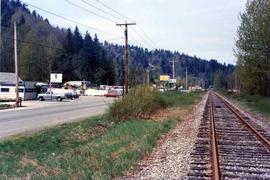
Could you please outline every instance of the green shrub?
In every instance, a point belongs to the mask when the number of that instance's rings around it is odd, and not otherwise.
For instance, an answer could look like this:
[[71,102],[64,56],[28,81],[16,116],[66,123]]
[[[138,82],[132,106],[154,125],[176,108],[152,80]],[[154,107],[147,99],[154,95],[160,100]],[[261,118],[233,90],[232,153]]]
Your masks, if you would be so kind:
[[161,96],[159,91],[148,86],[138,86],[130,91],[130,92],[121,99],[112,104],[112,105],[109,110],[110,115],[113,117],[115,122],[118,122],[130,119],[145,119],[149,118],[152,113],[161,108],[167,107],[165,102]]

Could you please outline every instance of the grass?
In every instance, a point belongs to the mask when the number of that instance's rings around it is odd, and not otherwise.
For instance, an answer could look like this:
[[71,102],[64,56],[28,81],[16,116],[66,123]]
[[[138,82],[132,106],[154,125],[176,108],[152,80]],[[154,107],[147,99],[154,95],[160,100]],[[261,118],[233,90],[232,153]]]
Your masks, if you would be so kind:
[[21,138],[5,141],[0,143],[0,179],[14,179],[30,177],[30,179],[69,179],[73,177],[80,179],[110,179],[114,177],[119,176],[125,171],[136,164],[146,153],[150,152],[161,135],[168,132],[176,124],[176,120],[168,120],[164,122],[130,120],[111,126],[111,119],[106,116],[102,116],[89,119],[79,123],[65,124],[58,127],[47,130],[31,137]]
[[14,108],[14,106],[6,104],[0,104],[0,110],[9,109]]
[[181,93],[177,91],[166,91],[168,92],[164,92],[161,94],[163,99],[164,99],[165,103],[171,107],[179,107],[184,108],[189,107],[201,99],[205,93],[201,92],[183,93]]
[[[34,135],[25,137],[18,137],[0,142],[0,179],[81,179],[112,179],[135,167],[142,158],[153,149],[158,139],[172,129],[177,124],[177,119],[171,118],[163,121],[143,120],[133,120],[123,121],[117,124],[112,124],[112,116],[106,115],[90,118],[80,122],[65,124],[46,130]],[[183,108],[190,107],[204,94],[200,93],[182,94],[177,92],[166,92],[161,95],[171,106]]]
[[234,100],[240,103],[240,105],[247,109],[252,111],[266,116],[270,118],[270,98],[261,96],[244,94],[228,93],[223,92],[221,93],[230,99]]

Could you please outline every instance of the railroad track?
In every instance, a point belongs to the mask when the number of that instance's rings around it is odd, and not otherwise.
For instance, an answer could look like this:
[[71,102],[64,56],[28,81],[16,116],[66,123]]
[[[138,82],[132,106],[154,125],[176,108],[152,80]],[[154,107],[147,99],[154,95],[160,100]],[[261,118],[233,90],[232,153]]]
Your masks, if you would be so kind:
[[270,132],[267,131],[243,114],[235,107],[225,99],[219,95],[210,91],[209,96],[201,124],[200,123],[199,131],[193,152],[191,155],[192,159],[189,173],[188,174],[188,179],[270,179]]

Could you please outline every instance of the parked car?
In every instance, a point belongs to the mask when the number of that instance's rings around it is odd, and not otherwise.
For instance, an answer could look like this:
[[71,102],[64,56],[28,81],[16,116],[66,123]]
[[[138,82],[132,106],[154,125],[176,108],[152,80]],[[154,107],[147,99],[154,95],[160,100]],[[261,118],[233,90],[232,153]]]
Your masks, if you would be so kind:
[[73,99],[71,100],[79,98],[80,95],[75,91],[71,92],[65,93],[65,98],[68,99]]
[[109,90],[108,93],[107,93],[103,96],[108,97],[119,97],[120,96],[119,91],[115,90]]
[[64,95],[59,94],[55,94],[52,92],[48,92],[44,93],[38,94],[38,100],[42,101],[47,100],[54,100],[61,101],[66,98],[64,96]]

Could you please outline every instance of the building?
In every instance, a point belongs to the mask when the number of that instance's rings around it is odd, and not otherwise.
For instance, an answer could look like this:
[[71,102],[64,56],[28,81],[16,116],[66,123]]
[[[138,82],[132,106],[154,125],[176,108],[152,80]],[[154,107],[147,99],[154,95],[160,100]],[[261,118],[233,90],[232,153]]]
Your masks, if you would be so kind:
[[[15,73],[0,72],[0,100],[15,100],[16,98],[16,77]],[[27,81],[23,81],[23,80],[19,78],[19,97],[20,97],[24,100],[29,100],[36,99],[37,95],[37,90],[36,83],[38,82]]]

